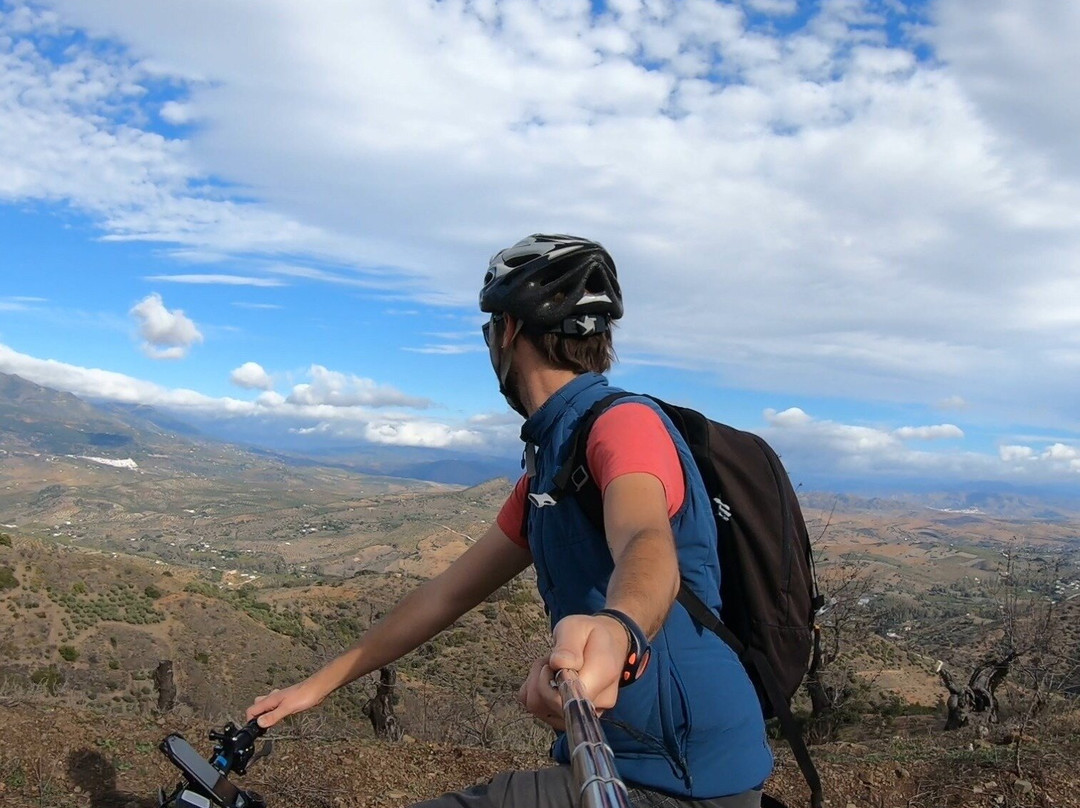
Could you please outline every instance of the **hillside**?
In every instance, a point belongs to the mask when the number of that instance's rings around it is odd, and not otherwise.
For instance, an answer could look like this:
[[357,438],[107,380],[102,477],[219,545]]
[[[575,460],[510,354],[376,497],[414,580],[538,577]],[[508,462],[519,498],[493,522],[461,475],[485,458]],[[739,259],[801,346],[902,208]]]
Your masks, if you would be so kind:
[[[0,739],[0,789],[5,807],[41,806],[118,805],[151,806],[150,794],[175,776],[155,745],[167,731],[181,731],[205,752],[204,733],[210,726],[239,715],[254,695],[296,680],[355,637],[417,580],[401,574],[366,573],[348,580],[310,583],[297,578],[259,589],[208,580],[203,571],[16,537],[0,545],[0,567],[10,568],[16,583],[0,591],[0,703],[6,727]],[[523,718],[511,698],[530,658],[543,641],[543,618],[529,583],[500,593],[439,639],[401,661],[399,717],[410,738],[398,745],[375,741],[361,709],[375,689],[370,677],[274,732],[279,746],[243,781],[273,798],[274,808],[400,806],[486,777],[505,766],[543,765],[548,732]],[[849,727],[842,739],[814,746],[832,804],[937,806],[1040,805],[1078,806],[1080,778],[1071,762],[1080,751],[1080,723],[1073,725],[1071,740],[1030,738],[1025,753],[1026,798],[1010,773],[1013,748],[940,731],[940,715],[888,710],[883,706]],[[879,638],[872,638],[850,656],[855,670],[874,692],[934,704],[932,674],[925,658]],[[175,662],[179,705],[165,716],[156,713],[150,674],[161,658]],[[784,746],[777,747],[779,768],[769,787],[797,805],[803,798],[800,777]],[[17,738],[34,737],[29,748]]]
[[[204,439],[145,412],[100,408],[8,377],[0,433],[0,620],[0,803],[18,806],[137,805],[172,776],[154,745],[166,731],[182,729],[196,742],[210,726],[238,716],[255,696],[302,678],[355,640],[405,593],[443,569],[489,527],[511,487],[507,478],[465,488],[301,464]],[[805,692],[795,698],[830,788],[830,805],[980,806],[1074,805],[1080,737],[1075,705],[1063,693],[1080,685],[1080,521],[1071,513],[1009,513],[1005,499],[989,510],[810,496],[803,502],[828,606],[818,618],[830,656],[820,679],[834,700],[828,714],[812,717]],[[528,572],[397,664],[397,718],[408,739],[397,746],[377,742],[362,709],[376,686],[371,675],[276,732],[281,749],[252,775],[278,806],[397,806],[487,776],[497,767],[541,760],[551,733],[522,714],[514,695],[532,659],[547,645],[548,627]],[[944,733],[946,690],[936,672],[939,659],[963,681],[987,655],[1002,649],[1007,629],[1030,637],[1048,603],[1053,605],[1052,644],[1016,663],[999,691],[1001,722]],[[174,709],[158,715],[153,673],[161,660],[172,661],[179,695]],[[802,785],[786,753],[778,748],[780,770],[770,786],[799,805]],[[28,750],[23,739],[33,726],[40,744]]]

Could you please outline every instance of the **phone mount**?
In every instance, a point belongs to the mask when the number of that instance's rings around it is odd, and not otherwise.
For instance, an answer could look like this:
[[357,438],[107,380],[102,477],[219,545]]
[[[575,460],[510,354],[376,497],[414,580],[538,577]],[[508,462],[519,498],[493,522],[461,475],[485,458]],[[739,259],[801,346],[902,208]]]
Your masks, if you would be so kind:
[[210,759],[203,759],[181,735],[175,733],[166,737],[158,748],[181,771],[182,779],[168,797],[163,789],[159,789],[158,802],[160,808],[265,808],[265,800],[256,792],[239,789],[228,778],[229,773],[244,775],[251,764],[272,752],[273,741],[266,741],[257,752],[254,741],[266,731],[253,720],[240,728],[228,721],[220,730],[209,731],[209,739],[216,742]]

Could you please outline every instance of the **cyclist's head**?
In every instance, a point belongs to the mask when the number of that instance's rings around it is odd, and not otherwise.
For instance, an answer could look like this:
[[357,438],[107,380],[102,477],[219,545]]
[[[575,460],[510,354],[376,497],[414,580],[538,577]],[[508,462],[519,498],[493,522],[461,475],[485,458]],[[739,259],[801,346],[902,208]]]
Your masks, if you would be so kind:
[[497,253],[491,258],[480,294],[480,307],[483,312],[511,315],[530,331],[580,337],[589,336],[606,329],[612,320],[620,318],[623,312],[621,293],[613,259],[599,243],[575,236],[534,234]]
[[612,321],[622,316],[623,304],[614,262],[608,252],[598,243],[576,236],[534,234],[495,254],[490,261],[480,294],[480,309],[493,315],[484,330],[501,384],[505,385],[508,368],[509,356],[499,362],[498,347],[506,314],[513,317],[518,329],[551,366],[575,372],[605,372],[610,368],[614,354],[611,336]]

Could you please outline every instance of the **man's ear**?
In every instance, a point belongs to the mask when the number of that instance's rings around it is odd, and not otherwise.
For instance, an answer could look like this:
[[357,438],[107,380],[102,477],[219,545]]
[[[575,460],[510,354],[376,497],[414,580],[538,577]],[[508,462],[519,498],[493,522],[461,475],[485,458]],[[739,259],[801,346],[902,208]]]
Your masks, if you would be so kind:
[[518,321],[512,315],[504,315],[502,332],[501,337],[501,347],[504,351],[509,348],[516,337],[519,325]]

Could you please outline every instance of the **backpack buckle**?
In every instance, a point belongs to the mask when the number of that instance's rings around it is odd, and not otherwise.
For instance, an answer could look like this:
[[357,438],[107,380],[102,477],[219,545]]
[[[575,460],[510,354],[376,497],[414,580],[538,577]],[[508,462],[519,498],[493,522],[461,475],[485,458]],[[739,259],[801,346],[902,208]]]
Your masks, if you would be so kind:
[[569,482],[574,488],[574,492],[580,492],[585,485],[590,481],[590,475],[586,465],[580,465],[570,474]]

